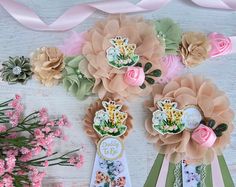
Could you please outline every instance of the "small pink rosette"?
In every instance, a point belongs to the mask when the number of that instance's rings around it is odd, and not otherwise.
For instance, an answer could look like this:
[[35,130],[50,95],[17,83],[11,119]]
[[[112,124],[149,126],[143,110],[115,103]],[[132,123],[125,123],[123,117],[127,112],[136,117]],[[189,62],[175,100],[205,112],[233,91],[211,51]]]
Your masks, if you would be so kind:
[[128,67],[128,68],[124,76],[124,80],[128,85],[135,86],[141,86],[144,82],[145,78],[145,74],[143,68],[139,67]]
[[208,36],[209,39],[211,44],[211,49],[210,54],[209,52],[210,57],[215,57],[225,55],[231,52],[232,48],[232,42],[230,38],[218,33],[214,32],[212,34],[211,32]]
[[202,146],[207,147],[212,147],[216,140],[216,136],[213,130],[210,128],[202,124],[200,124],[198,128],[193,131],[192,135],[192,139],[196,141],[196,142]]

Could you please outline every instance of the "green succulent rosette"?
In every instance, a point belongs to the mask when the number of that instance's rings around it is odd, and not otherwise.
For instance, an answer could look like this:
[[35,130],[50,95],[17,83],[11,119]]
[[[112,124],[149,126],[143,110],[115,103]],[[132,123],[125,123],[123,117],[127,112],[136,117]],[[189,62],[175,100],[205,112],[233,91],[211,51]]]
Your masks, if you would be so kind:
[[158,37],[162,40],[165,45],[165,50],[166,54],[175,54],[177,53],[179,49],[179,45],[181,41],[182,31],[179,25],[177,24],[172,20],[168,18],[164,18],[164,19],[154,21],[155,27],[157,34]]
[[19,83],[24,84],[31,78],[33,73],[31,70],[30,59],[22,56],[20,57],[16,56],[18,57],[9,57],[9,60],[6,61],[2,63],[1,76],[3,81],[5,81],[11,84]]
[[62,81],[64,86],[67,91],[71,93],[75,96],[80,100],[83,100],[88,96],[92,94],[92,89],[94,84],[94,80],[91,78],[87,78],[80,70],[80,63],[82,63],[82,61],[87,60],[82,56],[77,56],[75,57],[66,57],[64,60],[65,64],[65,68],[63,74],[63,79]]

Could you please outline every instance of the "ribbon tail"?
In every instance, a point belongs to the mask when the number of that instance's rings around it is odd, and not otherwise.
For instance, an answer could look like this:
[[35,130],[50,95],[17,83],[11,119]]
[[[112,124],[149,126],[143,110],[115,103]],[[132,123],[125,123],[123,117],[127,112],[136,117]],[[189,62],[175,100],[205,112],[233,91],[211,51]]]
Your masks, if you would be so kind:
[[163,154],[158,154],[156,158],[156,160],[155,160],[150,172],[144,185],[144,187],[155,187],[157,182],[157,180],[159,176],[161,168],[165,155]]
[[232,179],[232,177],[230,173],[227,165],[223,155],[218,155],[220,156],[217,156],[221,172],[224,184],[225,187],[234,187],[234,183]]
[[115,185],[116,186],[120,185],[124,187],[132,187],[129,173],[128,166],[125,154],[125,152],[123,152],[122,157],[118,159],[110,161],[109,160],[105,160],[102,158],[96,153],[93,170],[90,185],[90,187],[98,187],[102,186],[107,187]]

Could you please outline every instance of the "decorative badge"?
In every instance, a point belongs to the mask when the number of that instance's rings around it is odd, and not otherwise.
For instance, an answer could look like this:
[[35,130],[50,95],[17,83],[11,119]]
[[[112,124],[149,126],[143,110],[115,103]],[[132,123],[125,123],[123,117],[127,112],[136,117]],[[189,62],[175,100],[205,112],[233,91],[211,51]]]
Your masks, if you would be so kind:
[[113,101],[108,102],[104,101],[103,100],[102,104],[105,109],[106,110],[102,110],[104,109],[97,111],[95,115],[93,127],[98,134],[102,136],[106,136],[108,135],[116,137],[118,137],[122,135],[126,132],[127,127],[124,124],[125,121],[127,117],[127,113],[123,112],[120,111],[122,107],[122,105],[117,104]]
[[130,177],[129,176],[128,167],[125,155],[123,139],[127,136],[130,129],[132,127],[131,122],[132,117],[128,114],[126,106],[122,106],[120,99],[112,99],[108,98],[103,101],[99,100],[89,108],[85,117],[85,129],[88,135],[94,140],[97,145],[97,152],[94,165],[91,181],[90,187],[131,187]]
[[202,120],[204,119],[203,115],[201,111],[197,106],[193,105],[188,105],[190,106],[186,106],[183,111],[182,121],[185,125],[186,129],[190,130],[191,131],[197,128]]
[[108,60],[109,65],[110,65],[116,68],[120,69],[124,67],[127,67],[135,65],[139,60],[139,57],[136,53],[135,55],[136,44],[129,44],[128,39],[129,38],[124,38],[120,36],[116,36],[115,38],[110,39],[110,43],[112,44],[112,47],[109,47],[106,52],[106,56]]
[[185,124],[182,122],[183,110],[181,110],[177,109],[177,103],[175,102],[171,102],[171,100],[167,99],[163,100],[157,102],[159,109],[154,112],[153,113],[152,124],[153,122],[153,128],[157,131],[162,134],[176,134],[182,132],[185,128]]
[[106,160],[115,160],[121,157],[123,153],[124,146],[122,141],[120,139],[110,136],[106,136],[106,137],[101,139],[98,144],[97,149],[98,149],[98,153],[100,156],[101,157]]

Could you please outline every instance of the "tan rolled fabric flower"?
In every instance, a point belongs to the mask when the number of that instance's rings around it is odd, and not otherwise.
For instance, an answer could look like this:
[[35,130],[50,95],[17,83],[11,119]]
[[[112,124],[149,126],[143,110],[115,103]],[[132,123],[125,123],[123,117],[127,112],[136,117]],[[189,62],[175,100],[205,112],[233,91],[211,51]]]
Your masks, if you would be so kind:
[[62,70],[63,70],[65,66],[63,60],[63,55],[61,51],[57,48],[53,47],[43,47],[36,50],[36,51],[31,54],[31,58],[32,70],[39,81],[46,86],[50,86],[58,84],[58,83],[62,76]]
[[128,38],[130,44],[136,44],[135,54],[139,55],[140,61],[144,67],[147,62],[151,62],[153,66],[150,70],[151,71],[155,69],[160,69],[160,60],[164,53],[164,48],[156,36],[154,25],[150,22],[146,21],[139,17],[129,17],[122,15],[117,15],[115,16],[111,16],[106,19],[102,21],[97,22],[95,26],[89,30],[86,34],[86,41],[82,51],[84,56],[86,57],[88,61],[87,68],[89,73],[95,78],[95,82],[93,90],[93,93],[98,93],[99,97],[102,98],[108,93],[112,93],[116,96],[121,96],[124,98],[133,98],[137,96],[141,96],[148,95],[152,90],[152,85],[146,84],[146,88],[142,89],[137,86],[131,86],[126,83],[123,78],[127,68],[117,69],[109,65],[106,56],[106,51],[112,44],[108,41],[116,36],[120,36],[124,38]]
[[201,109],[203,113],[205,118],[210,118],[216,120],[216,126],[222,123],[228,124],[228,129],[224,132],[222,136],[217,138],[216,142],[214,144],[211,148],[202,147],[191,138],[191,131],[185,130],[178,134],[170,134],[162,135],[160,134],[152,128],[152,114],[148,117],[145,123],[145,127],[148,133],[148,138],[151,142],[155,144],[160,152],[165,154],[169,154],[172,162],[177,163],[182,159],[187,157],[192,159],[201,160],[207,163],[211,161],[213,157],[213,151],[216,151],[218,154],[230,141],[230,135],[233,130],[233,126],[232,122],[234,117],[234,114],[231,108],[227,97],[224,92],[220,91],[211,81],[199,76],[189,75],[179,77],[173,80],[164,86],[160,85],[156,85],[152,92],[153,98],[152,100],[147,102],[146,105],[151,112],[157,110],[156,101],[166,98],[178,103],[178,107],[181,109],[188,105],[197,105]]
[[121,136],[119,138],[123,139],[128,136],[128,135],[132,129],[132,116],[129,114],[127,106],[123,104],[122,100],[118,98],[114,98],[110,96],[108,97],[107,97],[102,100],[98,99],[95,103],[91,104],[86,113],[84,120],[85,125],[84,127],[85,131],[90,138],[97,144],[101,137],[94,129],[93,126],[95,114],[98,111],[102,109],[104,109],[102,105],[102,101],[114,101],[118,104],[121,104],[122,106],[121,110],[122,112],[126,112],[128,115],[127,119],[126,119],[125,123],[127,127],[127,131]]
[[207,37],[204,33],[196,32],[187,32],[183,34],[182,38],[182,42],[180,46],[180,53],[182,57],[183,61],[184,64],[188,67],[194,67],[200,64],[209,57],[209,53],[211,48]]

